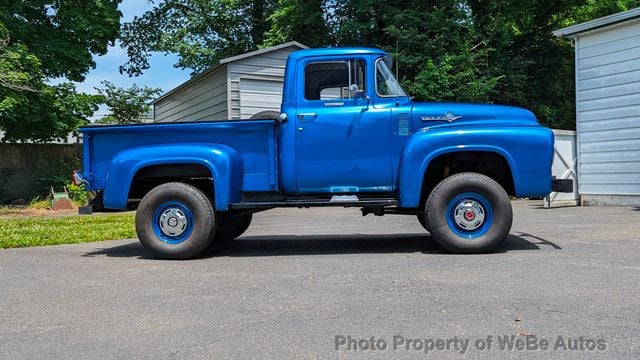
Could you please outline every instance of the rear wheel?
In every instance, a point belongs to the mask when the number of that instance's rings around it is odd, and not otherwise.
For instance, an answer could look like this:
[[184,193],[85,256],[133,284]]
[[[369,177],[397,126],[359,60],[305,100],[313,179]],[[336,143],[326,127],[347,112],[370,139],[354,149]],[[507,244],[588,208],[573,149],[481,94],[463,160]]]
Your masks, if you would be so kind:
[[417,217],[418,221],[423,228],[429,232],[431,232],[426,220],[426,216],[424,212],[421,212],[417,214]]
[[494,180],[484,175],[476,173],[461,173],[446,178],[437,185],[429,196],[425,206],[426,218],[433,239],[440,245],[450,251],[460,253],[478,253],[491,251],[508,236],[512,223],[512,210],[509,196],[501,186]]
[[232,214],[220,213],[218,220],[219,225],[216,233],[215,234],[214,241],[230,241],[235,239],[242,235],[248,228],[252,220],[252,214],[250,213]]
[[172,259],[187,259],[198,255],[206,249],[211,240],[211,234],[216,231],[215,213],[211,202],[205,194],[192,185],[174,182],[160,185],[148,192],[141,201],[136,212],[136,229],[139,239],[143,246],[157,258]]

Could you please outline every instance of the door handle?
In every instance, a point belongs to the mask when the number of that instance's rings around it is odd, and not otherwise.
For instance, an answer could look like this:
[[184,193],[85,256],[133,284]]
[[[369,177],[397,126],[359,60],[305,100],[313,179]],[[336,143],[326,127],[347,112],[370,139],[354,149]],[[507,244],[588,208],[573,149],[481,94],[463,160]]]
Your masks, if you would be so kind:
[[305,118],[314,118],[314,120],[317,116],[317,114],[315,113],[300,113],[297,115],[299,120],[303,120]]

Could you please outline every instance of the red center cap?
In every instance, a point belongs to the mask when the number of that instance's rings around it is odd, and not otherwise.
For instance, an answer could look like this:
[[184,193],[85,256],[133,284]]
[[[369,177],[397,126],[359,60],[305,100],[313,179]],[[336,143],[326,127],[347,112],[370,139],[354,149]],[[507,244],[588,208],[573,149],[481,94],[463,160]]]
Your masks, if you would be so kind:
[[469,221],[473,220],[475,217],[475,213],[471,210],[467,210],[464,215],[465,219]]

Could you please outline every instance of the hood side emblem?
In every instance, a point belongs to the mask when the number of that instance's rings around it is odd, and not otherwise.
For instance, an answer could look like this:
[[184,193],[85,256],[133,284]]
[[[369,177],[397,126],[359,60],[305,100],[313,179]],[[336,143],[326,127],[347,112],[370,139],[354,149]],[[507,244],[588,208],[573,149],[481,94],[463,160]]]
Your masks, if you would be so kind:
[[445,121],[452,122],[459,119],[463,117],[464,116],[457,116],[453,113],[451,111],[447,111],[443,116],[422,116],[420,119],[423,121]]

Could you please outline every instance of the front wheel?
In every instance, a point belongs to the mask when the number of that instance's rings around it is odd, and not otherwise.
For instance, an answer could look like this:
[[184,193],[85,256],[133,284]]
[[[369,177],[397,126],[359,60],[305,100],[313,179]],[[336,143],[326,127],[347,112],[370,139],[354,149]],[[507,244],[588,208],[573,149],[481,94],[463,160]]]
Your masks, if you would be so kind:
[[446,178],[437,185],[429,196],[425,206],[426,218],[434,241],[449,251],[460,253],[475,253],[490,252],[508,236],[512,223],[512,210],[509,196],[503,188],[494,180],[484,175],[476,173],[460,173]]
[[216,231],[215,213],[211,202],[205,194],[195,187],[189,184],[173,182],[160,185],[154,188],[145,195],[139,204],[136,214],[136,229],[139,239],[143,246],[157,258],[172,259],[187,259],[201,254],[207,247],[211,241],[211,233]]

